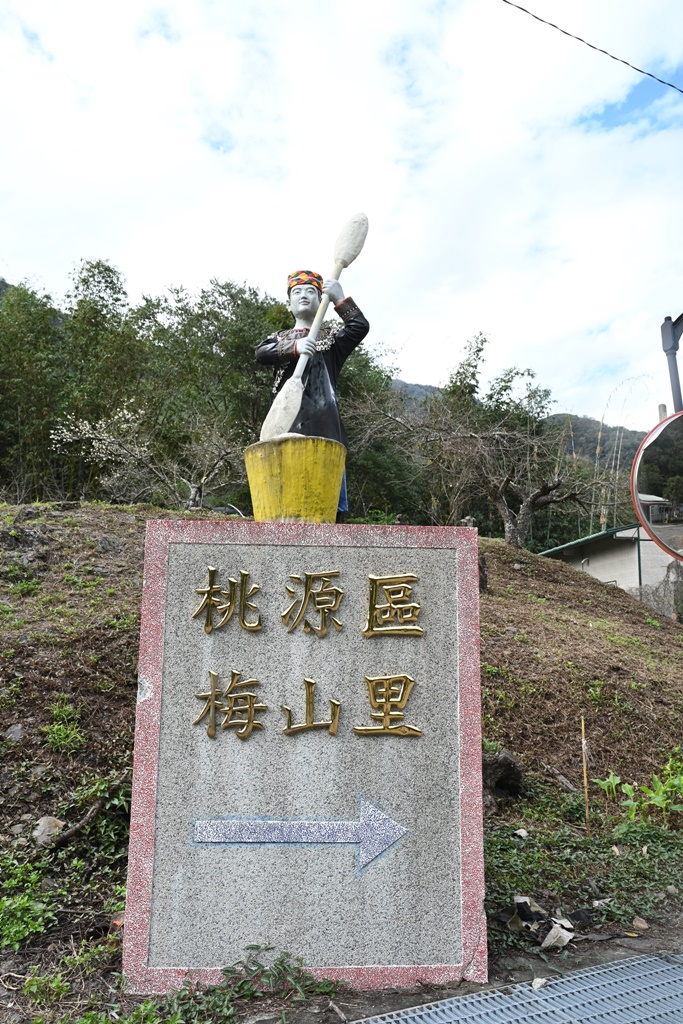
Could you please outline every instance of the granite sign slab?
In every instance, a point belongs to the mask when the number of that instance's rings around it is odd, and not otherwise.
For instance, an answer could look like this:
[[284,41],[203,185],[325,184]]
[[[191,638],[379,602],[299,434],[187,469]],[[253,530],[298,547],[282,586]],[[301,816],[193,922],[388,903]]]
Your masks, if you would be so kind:
[[486,980],[486,937],[483,898],[477,543],[472,529],[155,521],[147,526],[129,869],[124,940],[124,973],[133,992],[158,993],[180,985],[188,975],[204,983],[221,981],[221,968],[243,958],[247,944],[270,944],[299,956],[314,973],[367,988],[459,979]]

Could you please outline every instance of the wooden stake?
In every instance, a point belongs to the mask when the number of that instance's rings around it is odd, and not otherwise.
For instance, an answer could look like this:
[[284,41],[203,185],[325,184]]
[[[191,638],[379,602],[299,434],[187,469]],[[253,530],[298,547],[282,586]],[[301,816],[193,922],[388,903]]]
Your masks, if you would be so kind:
[[585,735],[585,723],[583,715],[581,721],[582,751],[583,772],[584,790],[585,806],[586,834],[590,838],[589,800],[588,795],[587,760],[587,751]]

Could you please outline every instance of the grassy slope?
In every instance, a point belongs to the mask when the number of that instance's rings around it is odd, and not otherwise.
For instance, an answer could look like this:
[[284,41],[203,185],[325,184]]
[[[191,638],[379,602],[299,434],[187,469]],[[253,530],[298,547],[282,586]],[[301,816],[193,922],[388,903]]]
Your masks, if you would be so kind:
[[[145,521],[170,515],[148,507],[120,508],[92,505],[0,507],[0,734],[15,723],[25,728],[21,742],[0,741],[0,852],[11,887],[6,893],[29,892],[35,908],[21,912],[36,919],[36,934],[21,941],[19,954],[0,953],[0,969],[25,974],[27,964],[40,962],[45,973],[62,964],[66,944],[100,942],[121,899],[121,884],[125,877],[127,789],[111,785],[131,762],[136,686],[135,677]],[[508,748],[532,770],[548,764],[580,785],[580,715],[585,715],[592,761],[591,775],[605,776],[611,767],[626,780],[645,783],[682,741],[683,685],[683,628],[669,621],[655,621],[647,610],[624,593],[558,563],[508,549],[501,542],[481,541],[488,562],[489,590],[481,599],[482,666],[484,735]],[[580,834],[581,808],[572,796],[564,808],[536,789],[533,803],[514,810],[490,829],[491,910],[499,909],[519,887],[541,899],[583,901],[592,893],[587,878],[599,876],[612,840],[606,833],[594,866],[579,860],[588,849]],[[12,863],[25,861],[33,849],[30,832],[40,815],[53,815],[73,826],[103,793],[108,801],[105,811],[62,850],[37,859],[30,881]],[[111,975],[100,968],[87,983],[95,1001],[105,996]],[[562,845],[567,861],[548,855],[548,837],[541,834],[541,820],[550,825],[550,843]],[[522,822],[533,834],[525,854],[511,833]],[[102,950],[100,967],[117,967],[117,950]]]
[[683,627],[671,621],[655,618],[652,612],[620,589],[605,584],[562,563],[507,548],[502,542],[483,540],[479,543],[487,558],[490,591],[481,598],[481,650],[484,735],[505,745],[531,767],[540,768],[545,761],[579,786],[581,779],[581,715],[585,716],[592,775],[605,776],[611,768],[627,780],[645,782],[683,741]]

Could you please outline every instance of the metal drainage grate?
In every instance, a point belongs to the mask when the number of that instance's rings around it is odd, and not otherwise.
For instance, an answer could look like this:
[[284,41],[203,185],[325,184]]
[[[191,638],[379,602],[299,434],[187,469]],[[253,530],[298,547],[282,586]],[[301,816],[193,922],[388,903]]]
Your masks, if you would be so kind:
[[388,1024],[393,1021],[414,1024],[518,1024],[646,1024],[683,1024],[683,955],[667,955],[662,957],[635,957],[575,972],[563,978],[550,980],[542,989],[535,990],[528,984],[515,986],[509,994],[498,991],[452,998],[434,1003],[364,1019],[360,1024]]

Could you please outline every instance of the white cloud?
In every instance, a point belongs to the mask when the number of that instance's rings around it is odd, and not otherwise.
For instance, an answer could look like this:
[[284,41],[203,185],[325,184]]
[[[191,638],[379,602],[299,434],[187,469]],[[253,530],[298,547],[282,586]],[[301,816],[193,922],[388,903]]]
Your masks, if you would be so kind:
[[[563,409],[600,416],[603,411],[643,430],[654,422],[658,403],[671,398],[658,324],[683,308],[678,254],[683,202],[679,183],[683,143],[683,98],[662,86],[644,92],[644,77],[496,0],[322,2],[299,11],[279,0],[241,5],[214,0],[122,1],[114,7],[77,0],[17,0],[0,7],[0,88],[4,97],[0,170],[0,271],[10,282],[28,278],[60,296],[79,258],[109,258],[125,273],[132,298],[180,283],[198,289],[212,277],[235,279],[281,295],[287,272],[299,264],[330,270],[332,242],[346,217],[363,208],[371,224],[366,250],[343,279],[371,318],[373,339],[394,345],[404,379],[435,384],[446,378],[468,338],[480,329],[490,334],[489,373],[509,365],[532,366]],[[530,9],[641,67],[683,84],[683,9],[675,0],[535,0]]]

